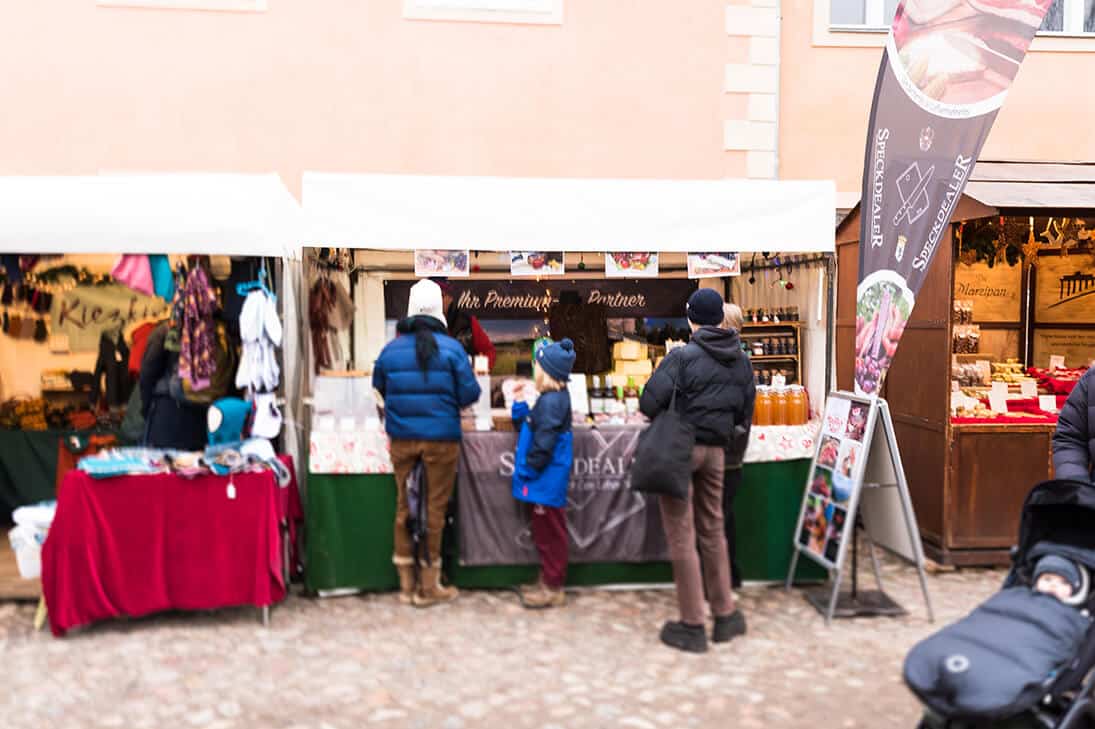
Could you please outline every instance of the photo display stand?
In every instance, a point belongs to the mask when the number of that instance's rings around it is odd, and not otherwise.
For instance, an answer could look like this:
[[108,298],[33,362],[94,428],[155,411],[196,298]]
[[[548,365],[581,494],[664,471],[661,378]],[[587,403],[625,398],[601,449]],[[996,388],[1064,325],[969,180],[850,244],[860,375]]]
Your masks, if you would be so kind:
[[[885,400],[835,391],[828,398],[793,541],[794,549],[785,587],[791,588],[800,553],[829,570],[831,585],[808,591],[806,597],[830,623],[833,617],[903,615],[906,611],[884,592],[881,571],[875,549],[877,544],[916,566],[929,620],[935,621],[927,586],[922,545],[888,406]],[[858,531],[863,530],[878,589],[863,591],[858,586]],[[851,591],[840,590],[849,552],[851,556]]]

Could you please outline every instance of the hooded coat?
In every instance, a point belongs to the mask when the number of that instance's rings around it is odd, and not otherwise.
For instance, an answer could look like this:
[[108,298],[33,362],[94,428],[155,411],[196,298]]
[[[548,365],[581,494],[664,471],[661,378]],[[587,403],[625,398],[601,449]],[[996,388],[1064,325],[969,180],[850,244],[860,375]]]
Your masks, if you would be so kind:
[[695,428],[696,444],[724,448],[730,445],[736,426],[745,425],[751,418],[755,396],[755,386],[752,366],[742,349],[738,332],[705,325],[694,332],[688,344],[669,353],[647,383],[640,401],[640,410],[651,420],[668,407],[675,388],[677,392],[677,407],[683,419]]
[[1092,482],[1092,469],[1095,465],[1095,367],[1091,367],[1077,383],[1060,412],[1057,429],[1053,438],[1053,459],[1056,478]]

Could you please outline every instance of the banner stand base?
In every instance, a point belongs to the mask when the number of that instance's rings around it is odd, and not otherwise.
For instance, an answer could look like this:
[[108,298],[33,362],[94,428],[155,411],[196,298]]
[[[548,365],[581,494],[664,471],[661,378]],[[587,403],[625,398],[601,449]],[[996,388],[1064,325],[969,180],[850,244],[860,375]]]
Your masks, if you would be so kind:
[[[909,613],[881,590],[860,591],[854,596],[849,592],[840,592],[832,611],[832,617],[837,618],[872,617],[900,617]],[[831,594],[828,587],[807,590],[804,597],[822,615],[829,615]]]

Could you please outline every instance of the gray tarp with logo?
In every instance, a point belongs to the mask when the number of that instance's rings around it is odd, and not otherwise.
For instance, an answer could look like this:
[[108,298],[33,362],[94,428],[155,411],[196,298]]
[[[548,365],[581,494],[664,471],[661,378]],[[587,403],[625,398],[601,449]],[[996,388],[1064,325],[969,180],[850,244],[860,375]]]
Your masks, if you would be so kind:
[[[668,556],[656,499],[631,491],[627,472],[640,430],[634,427],[608,427],[594,430],[578,429],[574,430],[574,464],[568,498],[567,515],[571,562],[635,562],[666,561]],[[527,505],[514,499],[510,490],[517,433],[507,432],[465,433],[459,465],[458,498],[461,563],[470,566],[537,563],[538,559],[529,530]]]

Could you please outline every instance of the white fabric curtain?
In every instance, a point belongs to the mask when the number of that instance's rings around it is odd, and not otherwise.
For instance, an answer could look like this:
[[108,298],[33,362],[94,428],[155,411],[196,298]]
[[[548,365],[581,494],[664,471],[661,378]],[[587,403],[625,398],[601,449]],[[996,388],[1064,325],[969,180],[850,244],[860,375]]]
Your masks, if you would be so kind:
[[308,365],[304,355],[308,338],[306,321],[307,313],[307,298],[303,291],[304,273],[302,262],[298,260],[283,260],[282,265],[282,285],[279,299],[282,305],[283,335],[282,353],[283,357],[282,380],[285,402],[282,412],[284,424],[283,435],[285,452],[292,456],[302,496],[306,494],[306,484],[309,424],[309,412],[303,402],[310,394],[307,377]]
[[821,261],[803,265],[796,265],[790,274],[783,274],[785,280],[791,281],[794,286],[790,291],[778,284],[779,276],[776,270],[756,271],[754,284],[749,283],[749,273],[744,270],[742,275],[731,279],[731,300],[745,311],[758,308],[771,309],[798,307],[801,323],[801,360],[804,384],[809,394],[811,412],[816,413],[823,407],[826,390],[825,365],[828,311],[828,294],[826,280],[826,263]]

